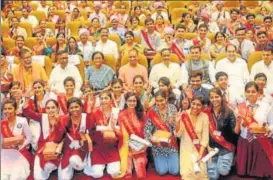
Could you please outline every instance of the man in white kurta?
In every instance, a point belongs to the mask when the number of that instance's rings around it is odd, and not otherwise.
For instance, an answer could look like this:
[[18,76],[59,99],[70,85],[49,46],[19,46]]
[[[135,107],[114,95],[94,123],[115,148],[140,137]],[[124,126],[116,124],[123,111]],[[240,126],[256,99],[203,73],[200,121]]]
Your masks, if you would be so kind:
[[241,92],[243,92],[245,84],[249,81],[249,75],[248,68],[246,63],[243,59],[239,58],[236,57],[236,47],[233,45],[228,45],[227,48],[227,57],[219,61],[216,65],[216,70],[217,72],[222,71],[228,74],[229,80],[229,85],[234,88],[235,88]]
[[64,93],[66,92],[64,86],[64,79],[68,77],[68,76],[72,77],[75,81],[75,92],[79,92],[83,82],[81,76],[77,67],[68,63],[68,53],[64,51],[62,51],[57,54],[58,56],[59,64],[52,70],[48,83],[48,87],[49,87],[51,91],[57,91],[57,93]]
[[273,61],[273,50],[267,49],[265,49],[262,53],[262,60],[258,62],[257,62],[252,66],[251,71],[251,80],[254,80],[255,75],[259,73],[264,73],[267,77],[267,85],[266,89],[268,93],[272,94],[273,92]]
[[89,33],[87,29],[81,29],[79,33],[80,37],[80,41],[78,43],[78,47],[81,51],[83,55],[83,59],[87,64],[92,59],[92,55],[95,50],[95,46],[91,43],[93,42],[88,41],[88,37]]
[[38,25],[38,21],[36,17],[32,15],[29,15],[29,13],[27,9],[26,8],[22,8],[22,17],[20,18],[20,22],[26,22],[31,24],[32,26],[32,28],[34,28]]
[[160,63],[153,66],[150,73],[149,81],[151,85],[151,86],[157,89],[159,87],[158,82],[161,77],[166,77],[170,79],[172,89],[173,88],[179,88],[179,87],[181,84],[180,68],[179,64],[170,62],[170,55],[171,53],[169,49],[162,49],[161,54],[163,60],[164,61]]
[[102,28],[101,31],[101,39],[97,42],[95,50],[98,51],[102,52],[104,54],[109,54],[113,55],[116,61],[118,61],[119,56],[117,43],[111,40],[109,40],[109,30],[106,28]]

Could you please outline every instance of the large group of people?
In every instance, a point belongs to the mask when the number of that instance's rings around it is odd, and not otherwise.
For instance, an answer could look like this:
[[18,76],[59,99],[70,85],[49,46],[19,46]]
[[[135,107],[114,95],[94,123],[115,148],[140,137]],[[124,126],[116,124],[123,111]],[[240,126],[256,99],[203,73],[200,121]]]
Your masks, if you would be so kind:
[[[150,169],[154,169],[158,176],[173,175],[185,180],[217,179],[232,174],[259,179],[273,179],[273,7],[273,1],[252,1],[260,7],[250,7],[243,1],[229,1],[233,6],[224,1],[214,1],[190,3],[186,1],[47,1],[6,1],[2,8],[1,25],[8,28],[6,36],[1,35],[1,135],[2,139],[1,160],[1,178],[15,180],[24,179],[47,180],[54,174],[61,180],[69,180],[75,178],[75,171],[96,178],[102,178],[106,173],[114,179],[123,179],[132,178],[145,179]],[[178,21],[172,12],[179,12],[179,8],[183,10]],[[171,8],[175,2],[179,7]]]

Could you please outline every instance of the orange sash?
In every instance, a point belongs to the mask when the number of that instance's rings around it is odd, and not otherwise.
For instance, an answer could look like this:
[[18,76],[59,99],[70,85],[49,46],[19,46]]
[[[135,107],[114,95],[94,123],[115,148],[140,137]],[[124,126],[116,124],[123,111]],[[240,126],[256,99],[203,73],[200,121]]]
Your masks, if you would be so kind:
[[149,40],[147,32],[144,31],[146,30],[142,30],[140,31],[147,45],[148,45],[151,50],[155,51],[155,50],[152,46],[150,40]]
[[65,94],[58,94],[57,99],[58,102],[60,107],[64,114],[68,114],[68,112],[66,104],[67,100]]
[[[18,77],[19,75],[18,80],[20,83],[22,87],[22,90],[25,91],[27,87],[28,88],[30,88],[25,86],[24,75],[24,67],[22,63],[20,63],[19,68]],[[38,71],[37,67],[33,64],[32,65],[32,69],[31,67],[32,74],[33,82],[39,78],[40,77]]]
[[[200,143],[194,143],[194,141],[196,141],[200,142],[200,141],[194,129],[193,125],[187,112],[184,111],[182,114],[181,118],[185,126],[187,132],[193,143],[195,147],[199,154],[201,146]],[[205,154],[201,155],[204,156],[204,155]]]
[[[168,126],[164,122],[157,114],[153,109],[150,109],[148,113],[148,115],[152,122],[157,128],[158,130],[162,130],[170,132],[170,130]],[[171,141],[172,146],[176,148],[177,150],[178,148],[178,147],[175,137],[173,137],[172,136]]]
[[136,119],[136,121],[143,121],[143,122],[140,122],[139,125],[141,126],[137,127],[136,126],[132,124],[133,120],[133,119],[130,118],[128,111],[124,110],[127,111],[124,114],[123,120],[122,123],[124,126],[129,135],[134,134],[140,137],[143,137],[143,133],[142,131],[144,127],[144,123],[143,123],[144,121],[145,120],[140,120]]
[[[273,146],[271,142],[270,143],[270,138],[269,138],[265,136],[259,136],[258,135],[257,140],[263,149],[269,160],[273,168]],[[242,124],[247,128],[251,123],[256,122],[257,124],[257,122],[254,117],[252,113],[250,113],[246,105],[246,103],[242,103],[238,105],[238,107],[240,115],[246,115],[244,116],[247,121]]]
[[183,53],[180,49],[181,48],[176,47],[178,46],[173,42],[171,46],[171,48],[172,52],[176,54],[179,58],[181,62],[184,62],[185,61],[185,57]]
[[235,146],[229,142],[225,140],[225,138],[221,135],[218,136],[214,134],[214,131],[216,131],[216,127],[210,110],[211,110],[210,108],[206,108],[205,110],[204,108],[204,112],[208,115],[209,119],[209,129],[210,135],[213,139],[214,140],[219,144],[228,150],[232,152],[236,151],[235,150]]

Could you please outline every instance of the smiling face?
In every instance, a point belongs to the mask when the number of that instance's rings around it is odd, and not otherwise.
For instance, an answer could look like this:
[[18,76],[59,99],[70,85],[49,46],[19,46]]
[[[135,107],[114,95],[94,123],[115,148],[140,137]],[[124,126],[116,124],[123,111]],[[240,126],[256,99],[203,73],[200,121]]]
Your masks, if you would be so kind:
[[200,76],[195,76],[197,77],[191,77],[190,80],[190,84],[192,88],[192,89],[197,90],[201,88],[202,80]]
[[111,106],[111,98],[105,93],[104,93],[100,95],[100,104],[103,110],[104,109],[105,109]]
[[72,37],[69,41],[69,46],[71,49],[75,49],[76,47],[76,42]]
[[202,110],[203,106],[201,102],[197,99],[196,99],[192,101],[191,104],[191,114],[196,115],[200,114],[200,113]]
[[16,110],[14,106],[10,103],[6,103],[8,104],[5,104],[3,108],[3,112],[4,116],[8,119],[11,117],[14,117],[16,114]]
[[109,36],[109,33],[107,29],[102,29],[101,32],[101,40],[107,40]]
[[42,95],[43,97],[44,93],[44,90],[45,92],[44,86],[40,83],[39,82],[33,85],[34,93],[37,97],[38,96]]
[[192,48],[190,51],[190,55],[192,60],[196,60],[194,61],[200,60],[201,56],[201,53],[199,48]]
[[158,109],[160,109],[161,110],[166,108],[167,104],[167,99],[165,99],[165,98],[161,96],[157,96],[156,98],[155,96],[155,104],[157,105]]
[[247,88],[245,92],[245,95],[248,101],[252,104],[253,104],[257,101],[258,97],[258,93],[257,89],[253,86],[251,86]]
[[165,92],[166,93],[168,93],[170,86],[168,86],[161,82],[159,82],[159,89]]
[[21,61],[24,67],[24,68],[28,69],[32,67],[32,60],[31,53],[30,52],[26,52],[22,54]]
[[82,110],[82,108],[78,103],[74,102],[73,103],[72,102],[68,108],[68,110],[71,115],[71,116],[76,117],[77,117],[81,116]]
[[217,83],[221,90],[226,90],[228,87],[228,77],[226,76],[220,76],[218,80],[217,79]]
[[220,43],[223,43],[224,41],[224,36],[220,33],[219,33],[216,38],[216,41]]
[[207,28],[203,27],[202,27],[198,29],[198,34],[201,38],[202,39],[206,37],[208,31]]
[[93,63],[96,67],[100,67],[103,63],[103,59],[102,55],[98,53],[99,54],[94,55],[93,62]]
[[210,92],[209,97],[211,103],[213,107],[219,107],[221,104],[222,99],[221,96],[214,92]]
[[22,91],[20,86],[18,85],[13,85],[9,92],[10,92],[10,95],[15,98],[18,99],[20,99],[22,94]]
[[265,77],[258,77],[260,78],[256,78],[255,81],[255,82],[258,86],[260,90],[263,90],[265,87],[267,82]]
[[17,37],[15,43],[15,44],[20,50],[24,45],[24,39],[21,37]]
[[126,103],[128,107],[128,109],[135,109],[135,108],[137,104],[137,98],[135,96],[131,96],[127,99]]
[[73,81],[67,81],[64,86],[65,90],[67,94],[73,94],[75,89],[75,85]]
[[126,43],[129,44],[133,43],[134,37],[131,35],[127,33],[125,37]]
[[112,85],[112,90],[114,94],[121,94],[122,92],[122,85],[120,83],[116,83]]
[[64,44],[65,42],[65,36],[63,34],[59,34],[57,38],[57,40],[59,43],[60,44]]
[[130,50],[129,57],[129,62],[131,66],[136,66],[138,62],[138,55],[136,51],[132,50],[131,52]]
[[46,108],[46,112],[48,115],[48,116],[52,117],[59,113],[59,109],[53,101],[51,101],[47,103]]
[[137,93],[141,93],[144,89],[144,81],[140,78],[136,78],[133,83],[134,89],[135,89]]
[[67,66],[68,62],[68,53],[62,53],[64,54],[60,54],[58,57],[58,61],[62,69],[63,67],[63,69]]

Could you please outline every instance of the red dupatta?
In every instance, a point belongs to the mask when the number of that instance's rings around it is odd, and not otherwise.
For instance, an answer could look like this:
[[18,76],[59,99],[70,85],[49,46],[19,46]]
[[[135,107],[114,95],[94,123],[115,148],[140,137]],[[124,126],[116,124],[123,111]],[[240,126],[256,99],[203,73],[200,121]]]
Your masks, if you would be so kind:
[[[156,127],[159,130],[167,131],[170,132],[170,129],[169,128],[164,121],[164,120],[161,119],[153,109],[151,109],[148,111],[148,115],[152,122]],[[170,142],[174,148],[175,147],[177,150],[178,148],[178,146],[175,138],[173,136],[171,139],[171,142]]]
[[2,120],[1,124],[2,128],[0,129],[2,129],[2,133],[3,137],[7,138],[11,137],[15,137],[14,136],[8,125],[8,120]]
[[58,94],[57,96],[57,100],[62,111],[63,111],[64,115],[68,114],[67,105],[66,107],[67,99],[65,95],[66,94]]
[[180,49],[181,48],[177,47],[177,45],[173,42],[171,46],[171,48],[172,52],[176,54],[179,58],[181,62],[184,62],[185,61],[185,57],[183,53]]
[[223,147],[232,152],[236,151],[235,150],[235,146],[229,142],[225,140],[225,138],[221,135],[218,136],[213,133],[217,130],[211,113],[211,109],[209,108],[205,108],[204,111],[208,116],[209,118],[209,129],[210,135],[213,139],[215,141]]

